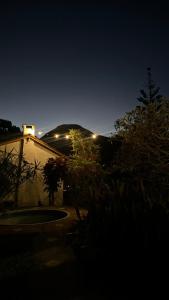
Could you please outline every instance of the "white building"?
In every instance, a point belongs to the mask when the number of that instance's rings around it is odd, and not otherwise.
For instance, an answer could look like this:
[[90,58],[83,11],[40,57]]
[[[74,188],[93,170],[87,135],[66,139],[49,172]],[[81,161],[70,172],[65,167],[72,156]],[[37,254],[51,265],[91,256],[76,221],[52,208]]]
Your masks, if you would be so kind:
[[[18,136],[8,138],[4,141],[0,141],[0,150],[9,152],[11,151],[15,154],[22,157],[23,153],[24,158],[27,162],[32,163],[36,162],[40,163],[40,169],[45,165],[49,158],[54,158],[61,157],[65,158],[65,156],[51,147],[47,144],[39,139],[35,135],[35,125],[23,125],[23,134]],[[41,202],[41,205],[49,205],[48,194],[44,189],[44,185],[42,171],[38,170],[34,179],[33,180],[29,180],[22,184],[19,188],[17,193],[17,202],[19,207],[23,207],[38,206]],[[58,191],[55,196],[55,206],[61,206],[63,202],[63,183],[61,183]],[[8,195],[8,199],[14,201],[14,197],[16,197],[16,195],[12,194]]]

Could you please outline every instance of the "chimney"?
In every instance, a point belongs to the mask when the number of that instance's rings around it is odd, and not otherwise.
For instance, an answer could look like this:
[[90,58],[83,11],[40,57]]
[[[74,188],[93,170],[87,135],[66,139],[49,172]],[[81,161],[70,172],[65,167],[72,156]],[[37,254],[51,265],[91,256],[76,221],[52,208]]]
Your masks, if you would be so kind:
[[33,136],[35,136],[35,125],[30,125],[24,124],[23,126],[22,124],[23,131],[23,135],[28,135],[29,134]]

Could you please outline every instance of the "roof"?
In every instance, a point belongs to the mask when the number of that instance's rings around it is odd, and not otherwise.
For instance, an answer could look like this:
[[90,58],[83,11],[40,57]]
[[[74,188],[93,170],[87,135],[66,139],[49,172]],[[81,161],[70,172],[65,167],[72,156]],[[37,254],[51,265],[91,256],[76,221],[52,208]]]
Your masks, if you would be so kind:
[[17,134],[13,135],[7,136],[2,137],[1,135],[0,140],[0,146],[3,145],[19,141],[19,140],[28,138],[32,140],[36,143],[38,144],[57,155],[62,156],[66,158],[66,155],[65,155],[57,150],[50,146],[46,143],[38,138],[29,134],[27,135],[19,134],[15,135]]

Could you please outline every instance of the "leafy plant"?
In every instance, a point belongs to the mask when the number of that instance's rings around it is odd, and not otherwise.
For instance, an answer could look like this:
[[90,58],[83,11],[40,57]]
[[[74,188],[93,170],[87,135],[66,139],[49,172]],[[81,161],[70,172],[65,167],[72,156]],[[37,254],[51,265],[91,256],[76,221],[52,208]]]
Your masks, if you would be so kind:
[[93,139],[83,136],[81,132],[77,130],[70,130],[69,136],[72,143],[72,149],[73,147],[72,155],[68,162],[68,168],[69,180],[72,190],[72,194],[73,204],[76,210],[77,215],[81,220],[79,207],[85,207],[88,211],[94,209],[97,203],[102,196],[102,191],[103,181],[102,183],[103,172],[102,168],[99,162],[99,147],[95,143]]
[[45,189],[48,193],[49,197],[49,205],[54,205],[54,193],[57,192],[60,185],[60,180],[62,180],[65,178],[66,170],[66,160],[63,158],[59,157],[57,158],[49,158],[47,163],[46,164],[43,169],[44,180],[45,186],[46,184]]
[[169,193],[169,154],[168,150],[169,146],[169,100],[162,100],[160,106],[156,103],[150,103],[145,107],[138,107],[116,122],[116,127],[118,135],[122,137],[123,141],[119,155],[115,163],[122,170],[132,170],[133,176],[133,182],[134,186],[139,186],[139,191],[147,202],[152,206],[154,202],[159,202],[163,205],[167,205]]

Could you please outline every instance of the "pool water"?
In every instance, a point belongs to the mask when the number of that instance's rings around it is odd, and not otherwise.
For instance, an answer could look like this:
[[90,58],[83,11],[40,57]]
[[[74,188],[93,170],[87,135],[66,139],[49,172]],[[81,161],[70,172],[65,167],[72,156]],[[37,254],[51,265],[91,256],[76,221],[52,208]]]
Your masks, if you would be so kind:
[[10,213],[0,216],[0,225],[12,225],[33,224],[42,223],[54,221],[64,218],[68,215],[67,214],[65,211],[57,210],[28,210],[30,211],[26,211],[14,212]]

